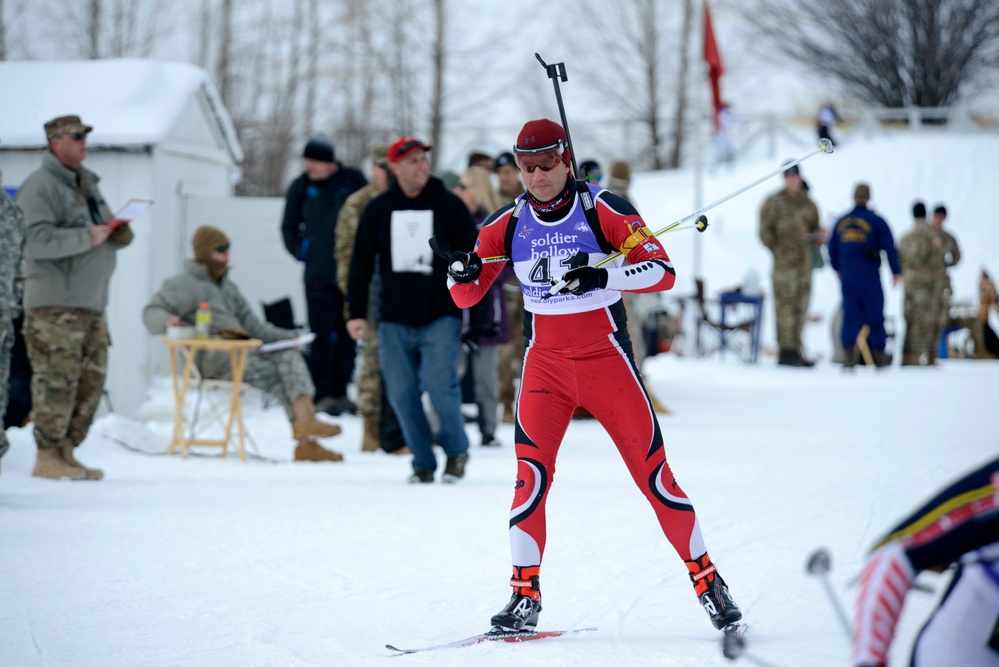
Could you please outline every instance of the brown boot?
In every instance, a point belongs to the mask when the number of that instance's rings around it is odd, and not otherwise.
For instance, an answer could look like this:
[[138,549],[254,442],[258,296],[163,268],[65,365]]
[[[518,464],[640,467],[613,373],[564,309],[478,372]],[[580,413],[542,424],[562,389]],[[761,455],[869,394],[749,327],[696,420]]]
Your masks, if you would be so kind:
[[901,366],[920,366],[920,360],[919,355],[912,353],[903,353],[901,362]]
[[32,476],[51,479],[64,479],[81,480],[86,479],[86,472],[83,468],[69,464],[63,457],[59,449],[55,448],[39,449],[37,453],[36,463],[33,470]]
[[668,415],[672,413],[668,408],[661,404],[651,390],[647,388],[647,392],[650,398],[653,409],[656,414]]
[[325,461],[339,462],[344,460],[343,455],[336,451],[323,448],[317,441],[309,437],[299,438],[294,453],[294,461],[301,461],[318,462]]
[[503,424],[504,423],[512,424],[516,423],[514,409],[512,403],[503,403],[503,411],[501,420]]
[[70,444],[64,444],[59,449],[63,459],[72,466],[81,468],[85,473],[84,479],[91,480],[101,480],[104,476],[103,470],[96,468],[89,468],[85,466],[76,459],[74,455],[74,446]]
[[856,367],[858,360],[858,353],[855,346],[850,346],[843,349],[843,368],[846,370],[851,370]]
[[308,396],[300,396],[291,403],[294,417],[292,424],[294,438],[298,440],[310,437],[331,437],[339,435],[342,431],[341,426],[326,423],[316,419],[312,398]]
[[378,451],[380,444],[380,416],[364,416],[364,427],[361,446],[361,451],[368,452]]

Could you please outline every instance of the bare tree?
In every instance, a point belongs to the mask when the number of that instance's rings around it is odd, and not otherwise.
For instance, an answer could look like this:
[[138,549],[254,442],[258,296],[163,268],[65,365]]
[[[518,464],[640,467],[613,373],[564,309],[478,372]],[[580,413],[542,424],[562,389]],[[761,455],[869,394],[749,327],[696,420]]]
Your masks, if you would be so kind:
[[5,0],[0,0],[0,61],[7,60],[8,56],[7,37],[6,38],[7,32],[6,9]]
[[100,47],[102,8],[102,0],[90,0],[87,17],[85,36],[88,40],[88,48],[87,57],[91,59],[96,59],[100,58]]
[[233,93],[231,83],[230,58],[233,39],[233,31],[232,27],[233,17],[233,5],[232,0],[221,0],[220,31],[217,48],[218,49],[215,67],[215,80],[222,100],[228,107]]
[[321,30],[319,6],[319,0],[309,0],[309,36],[307,70],[305,75],[306,97],[304,111],[309,133],[313,131],[316,118],[316,89],[318,85],[318,68]]
[[831,0],[759,0],[743,9],[743,16],[752,29],[765,37],[767,49],[778,52],[806,70],[841,83],[846,92],[861,100],[890,107],[916,106],[933,107],[954,104],[962,94],[991,74],[999,63],[999,2],[993,0]]
[[[683,100],[671,96],[672,80],[670,62],[675,61],[678,53],[666,47],[676,43],[675,30],[669,30],[666,4],[653,0],[623,0],[609,5],[602,3],[598,11],[602,20],[583,23],[581,33],[582,43],[577,38],[575,51],[586,65],[588,81],[603,97],[612,114],[622,121],[639,121],[648,134],[650,168],[661,169],[666,163],[666,129],[662,124],[663,111],[672,107],[675,118],[683,119]],[[681,126],[673,129],[674,145],[682,139]],[[678,159],[678,151],[671,148],[669,160]]]
[[[442,136],[443,124],[444,94],[445,60],[445,13],[444,0],[434,0],[434,37],[431,48],[432,76],[432,93],[430,101],[430,133],[432,145],[439,146]],[[431,152],[431,169],[436,171],[439,152]]]
[[691,0],[683,0],[683,19],[679,37],[679,63],[677,71],[675,94],[676,100],[674,110],[673,135],[667,163],[670,168],[679,168],[681,161],[681,154],[683,142],[685,135],[685,117],[687,110],[687,79],[689,67],[690,46],[692,38],[692,27],[694,23],[694,11]]

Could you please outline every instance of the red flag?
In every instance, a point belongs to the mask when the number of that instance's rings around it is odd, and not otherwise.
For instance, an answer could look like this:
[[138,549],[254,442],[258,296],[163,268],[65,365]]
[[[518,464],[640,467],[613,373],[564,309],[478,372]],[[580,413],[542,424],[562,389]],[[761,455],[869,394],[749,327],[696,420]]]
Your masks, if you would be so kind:
[[708,2],[703,0],[704,16],[703,56],[708,67],[708,74],[711,88],[716,128],[718,125],[718,118],[722,105],[720,90],[720,79],[724,71],[720,54],[715,37]]

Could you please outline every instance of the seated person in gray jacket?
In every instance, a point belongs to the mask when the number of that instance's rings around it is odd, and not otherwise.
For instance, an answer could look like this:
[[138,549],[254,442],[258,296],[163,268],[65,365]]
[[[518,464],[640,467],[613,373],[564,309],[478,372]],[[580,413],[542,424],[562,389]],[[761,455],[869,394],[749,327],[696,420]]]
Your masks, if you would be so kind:
[[[220,229],[201,225],[192,236],[194,260],[186,260],[184,272],[167,280],[142,311],[145,325],[152,334],[163,334],[168,326],[193,325],[200,302],[208,302],[212,312],[212,333],[239,338],[256,338],[268,342],[294,338],[297,332],[275,326],[258,318],[236,285],[227,278],[229,258],[229,239]],[[341,453],[323,448],[314,438],[335,436],[341,432],[341,427],[316,420],[313,402],[314,386],[301,352],[295,348],[269,353],[250,353],[243,378],[246,383],[269,392],[278,398],[288,414],[297,443],[294,453],[295,461],[343,461]],[[231,379],[230,356],[225,352],[201,352],[196,362],[201,376],[211,379]]]

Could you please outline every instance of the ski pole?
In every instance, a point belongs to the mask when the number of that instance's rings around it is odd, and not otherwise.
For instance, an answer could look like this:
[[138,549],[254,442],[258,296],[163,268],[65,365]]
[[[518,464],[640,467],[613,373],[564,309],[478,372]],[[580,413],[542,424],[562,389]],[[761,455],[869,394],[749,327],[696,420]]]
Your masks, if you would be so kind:
[[[706,212],[759,185],[767,180],[804,161],[819,153],[832,153],[834,149],[830,139],[819,139],[819,148],[788,163],[714,202],[678,220],[655,232],[652,236],[657,236],[679,228],[684,223],[694,219]],[[566,286],[566,281],[560,280],[541,299],[548,299]],[[616,252],[595,265],[598,268],[621,257],[622,253]]]
[[848,639],[852,641],[852,630],[845,611],[830,583],[828,575],[831,569],[831,556],[829,550],[825,548],[819,548],[809,557],[806,567],[808,573],[819,576],[832,606]]
[[535,53],[535,57],[545,69],[548,77],[552,79],[558,108],[562,125],[565,132],[572,165],[574,178],[579,173],[577,168],[575,151],[573,149],[572,143],[560,89],[559,81],[567,81],[567,73],[564,63],[556,63],[549,65],[544,61],[538,53]]

